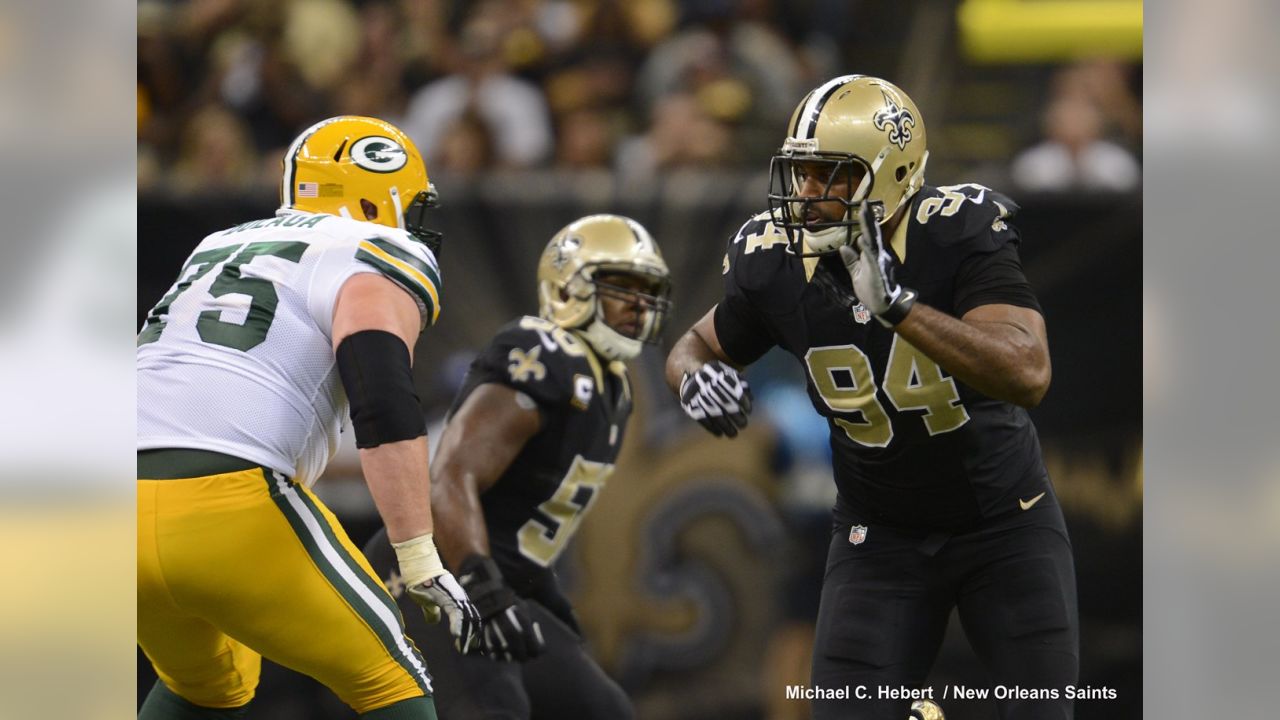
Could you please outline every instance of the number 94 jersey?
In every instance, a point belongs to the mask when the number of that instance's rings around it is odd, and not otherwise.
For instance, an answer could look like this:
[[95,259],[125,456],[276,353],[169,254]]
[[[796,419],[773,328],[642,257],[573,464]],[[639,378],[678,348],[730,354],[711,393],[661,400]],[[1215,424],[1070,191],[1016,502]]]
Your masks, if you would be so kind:
[[[808,392],[816,410],[828,419],[834,458],[834,473],[841,501],[867,521],[906,527],[957,530],[969,527],[980,519],[1016,509],[1014,496],[1030,497],[1048,488],[1036,432],[1024,408],[986,397],[952,377],[927,356],[875,320],[853,295],[850,278],[838,255],[802,259],[790,251],[784,231],[774,227],[767,212],[753,217],[730,242],[724,264],[724,297],[715,312],[715,329],[724,351],[735,362],[749,365],[775,344],[796,357],[806,371]],[[923,188],[915,197],[889,243],[900,262],[897,280],[919,293],[919,301],[958,318],[976,306],[999,303],[1040,309],[1022,272],[1016,251],[1018,232],[1006,222],[1018,209],[1010,199],[978,184]]]
[[533,400],[541,417],[541,429],[524,446],[503,474],[481,497],[492,555],[508,581],[521,595],[534,595],[549,591],[554,580],[550,570],[612,473],[631,410],[631,393],[625,365],[618,361],[605,364],[579,336],[544,319],[526,316],[503,327],[473,363],[449,414],[455,413],[478,386],[493,382],[517,390]]
[[193,251],[171,289],[150,312],[137,340],[137,449],[184,448],[216,451],[260,464],[312,485],[336,450],[340,430],[348,414],[348,404],[337,371],[331,336],[334,305],[343,283],[357,273],[378,273],[398,283],[417,301],[424,327],[438,319],[440,278],[435,256],[405,231],[332,215],[282,210],[275,217],[246,223],[208,236]]

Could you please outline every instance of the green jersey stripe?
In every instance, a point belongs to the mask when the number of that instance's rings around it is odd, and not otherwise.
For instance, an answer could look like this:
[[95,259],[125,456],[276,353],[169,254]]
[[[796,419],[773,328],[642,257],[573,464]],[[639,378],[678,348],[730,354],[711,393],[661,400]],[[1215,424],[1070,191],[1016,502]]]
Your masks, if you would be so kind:
[[433,324],[439,316],[438,296],[435,287],[423,282],[428,279],[419,272],[416,278],[410,268],[384,253],[377,248],[366,249],[363,245],[356,253],[356,258],[376,268],[419,298],[427,309],[427,325]]
[[389,654],[411,676],[426,695],[432,695],[432,685],[422,656],[403,632],[403,619],[384,587],[374,581],[336,538],[326,519],[307,495],[280,473],[264,469],[264,475],[271,497],[292,527],[308,553],[329,582],[375,633]]
[[437,289],[441,286],[438,266],[433,262],[425,262],[415,255],[382,238],[374,236],[365,240],[398,259],[408,264],[424,274]]

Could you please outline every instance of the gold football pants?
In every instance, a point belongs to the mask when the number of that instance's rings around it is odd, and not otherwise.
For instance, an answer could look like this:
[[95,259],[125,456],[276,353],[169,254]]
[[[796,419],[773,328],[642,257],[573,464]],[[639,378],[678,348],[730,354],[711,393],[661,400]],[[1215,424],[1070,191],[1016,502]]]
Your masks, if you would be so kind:
[[403,631],[402,616],[362,553],[355,547],[330,511],[308,490],[274,471],[255,468],[186,479],[138,479],[137,625],[139,643],[164,683],[178,695],[197,705],[214,708],[237,708],[253,699],[263,656],[320,681],[361,714],[408,698],[432,695],[430,680],[420,653]]

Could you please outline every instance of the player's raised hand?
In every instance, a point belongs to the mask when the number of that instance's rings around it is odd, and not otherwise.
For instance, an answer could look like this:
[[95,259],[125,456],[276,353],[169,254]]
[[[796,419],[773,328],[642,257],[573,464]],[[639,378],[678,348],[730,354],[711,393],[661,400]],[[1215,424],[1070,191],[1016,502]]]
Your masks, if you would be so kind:
[[479,651],[495,659],[510,662],[523,662],[542,654],[545,649],[545,642],[539,624],[530,617],[527,604],[506,584],[495,562],[490,558],[472,554],[465,560],[460,569],[461,582],[475,602],[483,624],[483,628]]
[[885,327],[893,327],[905,318],[916,298],[916,291],[900,286],[895,279],[896,261],[885,246],[880,226],[876,221],[873,205],[867,202],[862,202],[858,212],[860,234],[855,240],[856,248],[840,247],[840,255],[852,278],[854,290],[858,298]]
[[749,385],[734,368],[718,360],[705,363],[693,373],[684,375],[680,388],[681,405],[687,415],[701,424],[710,432],[717,436],[736,437],[740,428],[746,428],[752,405],[752,395]]

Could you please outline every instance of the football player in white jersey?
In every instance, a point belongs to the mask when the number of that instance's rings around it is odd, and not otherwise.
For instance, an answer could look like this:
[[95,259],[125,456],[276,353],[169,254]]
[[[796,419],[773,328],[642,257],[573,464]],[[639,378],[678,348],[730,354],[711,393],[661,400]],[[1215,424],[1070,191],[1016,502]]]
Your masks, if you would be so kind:
[[425,423],[412,382],[412,352],[419,335],[440,313],[439,234],[421,226],[435,195],[419,152],[400,129],[377,119],[344,115],[318,123],[300,134],[285,154],[280,209],[274,218],[252,221],[208,236],[195,248],[173,286],[149,314],[137,340],[138,540],[138,640],[160,678],[139,712],[139,718],[243,718],[258,681],[261,656],[316,678],[364,717],[385,720],[436,718],[430,677],[390,595],[335,518],[309,489],[334,453],[348,408],[365,477],[392,541],[408,591],[432,619],[445,615],[457,647],[468,649],[479,619],[466,594],[439,560],[432,538]]

